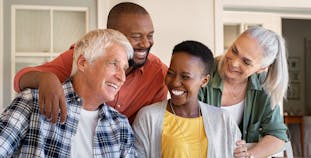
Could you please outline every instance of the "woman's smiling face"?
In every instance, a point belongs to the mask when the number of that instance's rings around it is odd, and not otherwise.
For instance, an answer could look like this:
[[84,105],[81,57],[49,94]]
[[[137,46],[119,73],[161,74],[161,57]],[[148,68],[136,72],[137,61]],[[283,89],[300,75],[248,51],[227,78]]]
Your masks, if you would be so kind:
[[166,85],[170,93],[173,104],[177,106],[188,104],[192,104],[198,101],[198,92],[201,87],[206,85],[209,79],[209,75],[204,75],[204,65],[202,60],[198,57],[191,55],[186,52],[178,52],[173,54],[170,65],[165,80]]
[[238,80],[242,81],[247,79],[250,76],[255,73],[259,73],[263,71],[265,69],[261,67],[261,65],[263,58],[263,48],[259,45],[255,39],[246,34],[242,34],[233,44],[228,50],[224,57],[222,68],[222,71],[227,79]]

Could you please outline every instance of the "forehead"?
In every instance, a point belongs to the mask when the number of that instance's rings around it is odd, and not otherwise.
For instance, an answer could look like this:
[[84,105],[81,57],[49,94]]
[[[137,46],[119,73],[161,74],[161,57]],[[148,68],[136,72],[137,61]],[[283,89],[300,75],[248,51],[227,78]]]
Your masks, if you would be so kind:
[[256,39],[246,34],[242,34],[234,43],[235,46],[238,51],[240,56],[244,57],[250,60],[253,60],[259,62],[259,60],[261,60],[263,56],[263,49],[258,43]]
[[125,34],[132,33],[149,33],[154,31],[153,25],[150,16],[147,14],[121,14],[119,18],[117,23],[118,30]]
[[204,63],[203,62],[199,57],[192,55],[186,52],[180,52],[173,54],[171,61],[171,66],[173,65],[175,66],[182,67],[186,69],[187,69],[191,70],[189,69],[203,68]]
[[104,57],[108,59],[117,59],[121,61],[123,60],[123,61],[127,62],[127,53],[125,48],[120,45],[116,44],[113,44],[109,45],[109,46],[105,48],[105,52]]

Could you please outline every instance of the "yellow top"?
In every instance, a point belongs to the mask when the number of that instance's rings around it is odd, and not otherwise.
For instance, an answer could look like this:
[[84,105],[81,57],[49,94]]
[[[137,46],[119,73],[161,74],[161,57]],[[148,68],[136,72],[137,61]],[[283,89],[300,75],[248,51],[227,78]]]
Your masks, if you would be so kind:
[[164,120],[162,134],[162,157],[165,158],[207,158],[207,153],[208,143],[204,128],[202,116],[195,118],[185,118],[177,116],[167,111],[166,111],[164,116]]

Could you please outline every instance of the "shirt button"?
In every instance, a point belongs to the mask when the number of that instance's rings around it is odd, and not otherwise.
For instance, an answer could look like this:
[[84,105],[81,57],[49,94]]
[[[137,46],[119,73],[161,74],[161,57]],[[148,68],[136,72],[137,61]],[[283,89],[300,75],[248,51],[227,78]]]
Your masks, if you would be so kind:
[[120,108],[122,106],[119,104],[118,103],[117,108]]
[[79,102],[82,100],[79,98],[76,100]]

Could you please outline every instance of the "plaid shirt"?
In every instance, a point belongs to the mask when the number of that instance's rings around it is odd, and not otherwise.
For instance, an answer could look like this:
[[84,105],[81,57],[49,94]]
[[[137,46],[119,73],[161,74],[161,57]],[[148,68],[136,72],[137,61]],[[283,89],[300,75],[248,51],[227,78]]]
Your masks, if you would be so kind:
[[[42,157],[70,157],[71,143],[71,138],[76,134],[82,103],[82,99],[76,94],[70,81],[66,81],[62,88],[64,88],[68,114],[67,119],[64,125],[58,123],[54,125],[43,116],[39,115],[38,94],[38,90],[32,89],[25,90],[16,97],[12,103],[0,116],[0,157]],[[122,157],[135,157],[136,153],[133,144],[135,140],[131,127],[126,117],[104,104],[99,107],[99,118],[95,133],[93,140],[93,157],[105,157],[109,158]]]

